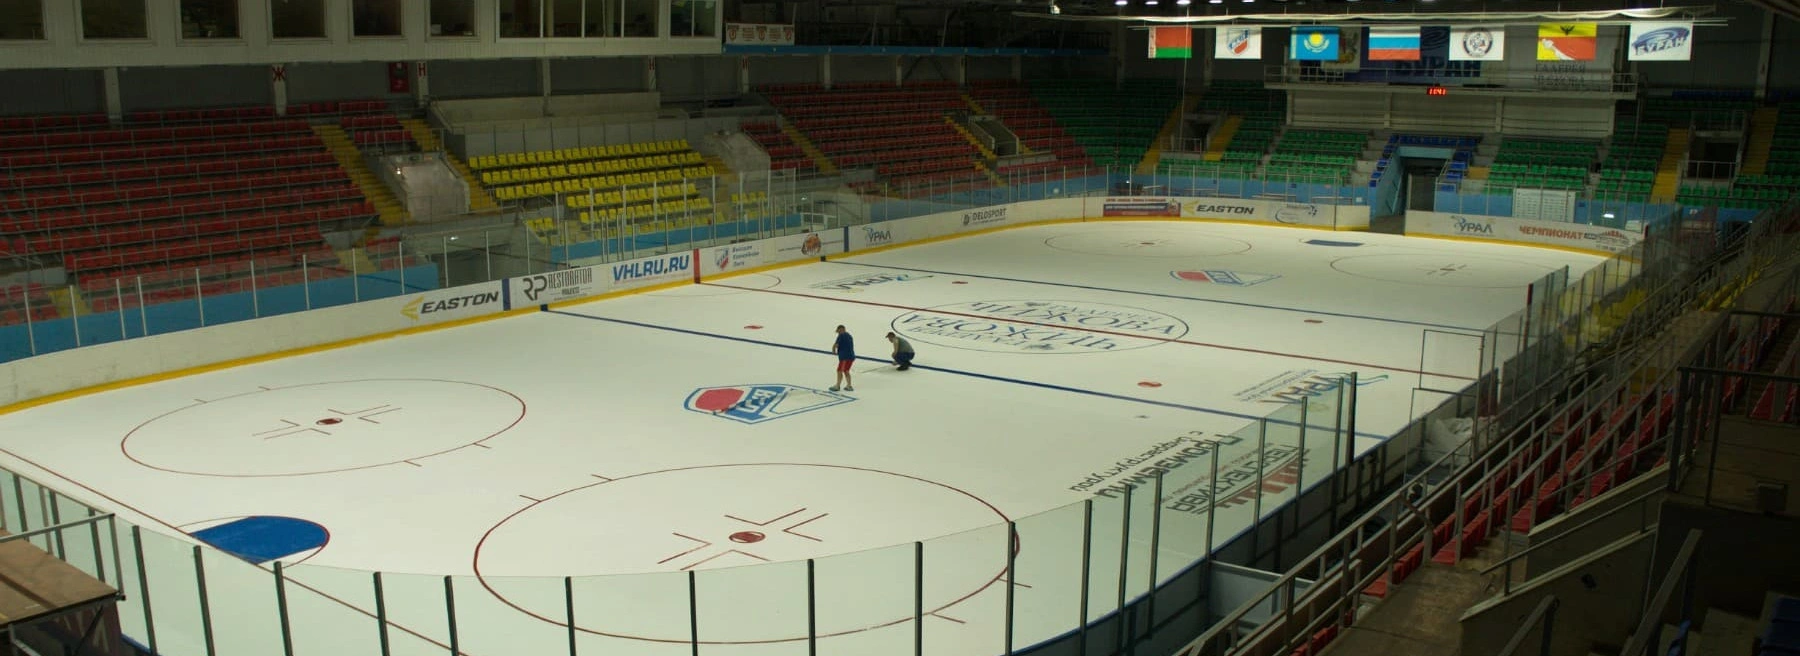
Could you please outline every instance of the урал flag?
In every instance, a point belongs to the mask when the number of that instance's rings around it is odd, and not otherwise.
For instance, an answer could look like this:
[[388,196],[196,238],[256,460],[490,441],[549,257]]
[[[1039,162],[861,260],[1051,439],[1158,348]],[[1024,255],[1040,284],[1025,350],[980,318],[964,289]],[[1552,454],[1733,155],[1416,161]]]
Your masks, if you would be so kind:
[[1576,23],[1556,24],[1547,23],[1539,25],[1537,45],[1537,61],[1592,61],[1596,59],[1597,43],[1597,25],[1593,23]]
[[1192,57],[1192,29],[1186,26],[1160,27],[1150,28],[1148,57],[1154,59],[1188,59]]

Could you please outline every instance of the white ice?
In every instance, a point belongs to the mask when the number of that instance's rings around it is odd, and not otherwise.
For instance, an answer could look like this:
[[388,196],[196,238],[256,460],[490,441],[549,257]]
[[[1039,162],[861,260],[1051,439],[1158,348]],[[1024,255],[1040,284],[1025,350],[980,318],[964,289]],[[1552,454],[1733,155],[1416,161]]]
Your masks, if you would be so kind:
[[[1084,499],[1096,499],[1089,618],[1116,607],[1118,560],[1128,559],[1132,597],[1246,528],[1256,504],[1239,497],[1209,513],[1183,501],[1209,481],[1210,453],[1166,476],[1156,573],[1149,572],[1151,491],[1134,491],[1131,542],[1121,543],[1119,483],[1156,459],[1217,449],[1221,472],[1258,472],[1255,419],[1283,412],[1261,435],[1271,487],[1221,476],[1222,498],[1266,488],[1263,513],[1322,477],[1345,448],[1333,432],[1336,391],[1310,399],[1305,460],[1291,457],[1300,439],[1296,389],[1351,371],[1359,373],[1355,452],[1362,453],[1415,418],[1421,391],[1466,386],[1480,363],[1480,330],[1524,306],[1526,284],[1565,266],[1577,277],[1600,257],[1522,247],[1221,224],[1121,221],[1028,227],[757,273],[105,392],[0,417],[5,464],[145,527],[158,637],[170,653],[199,653],[190,553],[169,537],[235,517],[270,514],[314,521],[331,531],[327,547],[288,560],[299,653],[375,653],[371,571],[383,575],[396,653],[434,653],[448,643],[442,576],[453,576],[461,650],[471,654],[559,653],[566,648],[564,575],[572,578],[581,649],[594,653],[687,654],[689,572],[694,570],[705,654],[806,654],[806,558],[815,560],[821,654],[912,654],[915,541],[925,541],[924,638],[932,654],[981,656],[1002,651],[1008,520],[1017,521],[1014,645],[1022,647],[1075,628]],[[208,554],[209,593],[222,653],[266,653],[277,633],[268,572]],[[683,409],[697,389],[759,385],[785,388],[774,403],[730,416]],[[854,392],[831,393],[833,326],[846,324],[858,342]],[[919,351],[917,368],[901,373],[886,364],[888,330],[908,336]],[[136,638],[145,630],[135,595],[121,615]]]

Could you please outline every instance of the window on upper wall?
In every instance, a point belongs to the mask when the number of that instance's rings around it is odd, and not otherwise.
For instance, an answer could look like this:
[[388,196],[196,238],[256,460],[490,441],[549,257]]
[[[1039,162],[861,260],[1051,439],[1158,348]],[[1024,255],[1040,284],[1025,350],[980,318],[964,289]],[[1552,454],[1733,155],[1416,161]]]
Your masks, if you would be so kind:
[[623,36],[630,37],[654,37],[659,36],[660,9],[658,5],[658,0],[623,0],[622,12]]
[[468,37],[475,36],[473,0],[430,0],[429,11],[429,34],[433,36],[456,37]]
[[541,0],[498,0],[500,34],[501,38],[538,38],[544,36],[542,21],[543,9]]
[[80,0],[80,6],[83,38],[90,40],[129,39],[147,39],[145,0]]
[[620,6],[621,0],[585,0],[584,29],[583,35],[587,37],[616,37],[620,35]]
[[395,37],[403,35],[402,22],[402,0],[352,0],[352,36],[357,37]]
[[323,0],[270,0],[271,35],[276,39],[320,39],[326,37]]
[[671,11],[671,37],[715,37],[719,34],[716,17],[717,0],[673,0]]
[[584,0],[551,0],[549,22],[551,28],[549,36],[560,37],[583,37],[584,14]]
[[42,0],[0,0],[0,40],[44,40],[46,36],[44,31]]
[[180,0],[181,35],[183,39],[238,39],[240,35],[239,31],[238,0]]

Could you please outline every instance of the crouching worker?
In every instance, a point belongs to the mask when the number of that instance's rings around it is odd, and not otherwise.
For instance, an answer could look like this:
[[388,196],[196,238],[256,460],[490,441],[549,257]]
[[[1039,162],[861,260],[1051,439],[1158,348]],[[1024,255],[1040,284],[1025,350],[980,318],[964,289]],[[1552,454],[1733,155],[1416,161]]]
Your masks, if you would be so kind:
[[885,337],[893,345],[892,362],[896,365],[898,370],[908,370],[915,356],[915,352],[910,342],[890,331]]

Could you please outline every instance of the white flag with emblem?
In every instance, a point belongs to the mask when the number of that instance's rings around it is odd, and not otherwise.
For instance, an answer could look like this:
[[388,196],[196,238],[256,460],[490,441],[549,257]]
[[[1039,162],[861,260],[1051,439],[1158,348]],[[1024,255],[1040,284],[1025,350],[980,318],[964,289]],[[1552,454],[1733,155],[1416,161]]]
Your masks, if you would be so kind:
[[1448,58],[1452,61],[1505,61],[1505,27],[1500,25],[1464,25],[1451,27]]

